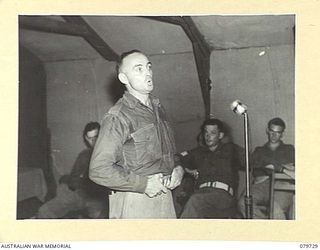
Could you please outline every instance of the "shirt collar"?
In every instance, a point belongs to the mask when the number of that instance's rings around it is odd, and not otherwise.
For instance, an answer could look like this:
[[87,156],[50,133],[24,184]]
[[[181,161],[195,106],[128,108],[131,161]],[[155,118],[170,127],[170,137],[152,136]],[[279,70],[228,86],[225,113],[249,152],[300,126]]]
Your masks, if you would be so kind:
[[224,143],[223,143],[220,141],[218,145],[214,151],[212,151],[205,145],[200,146],[201,150],[204,151],[212,152],[213,153],[219,151]]
[[123,96],[124,101],[127,103],[130,108],[135,108],[138,104],[140,101],[127,91],[126,90]]
[[[143,105],[140,100],[135,97],[127,91],[124,92],[123,98],[126,102],[130,108],[134,108],[139,104]],[[156,98],[152,95],[149,96],[151,103],[155,106],[160,106],[160,102],[158,98]]]
[[[264,147],[270,150],[269,146],[269,142],[266,142],[264,145]],[[284,143],[282,143],[284,142],[280,140],[280,144],[279,144],[278,148],[282,147]]]

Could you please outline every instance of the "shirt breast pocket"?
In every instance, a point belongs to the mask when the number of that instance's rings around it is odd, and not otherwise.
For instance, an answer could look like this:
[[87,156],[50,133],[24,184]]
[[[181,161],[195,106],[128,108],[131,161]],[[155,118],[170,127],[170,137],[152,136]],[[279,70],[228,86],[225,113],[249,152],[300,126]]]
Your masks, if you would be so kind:
[[157,130],[154,124],[149,124],[144,127],[139,129],[133,133],[132,132],[131,136],[134,142],[137,160],[138,165],[145,165],[160,159],[162,155],[161,150],[160,144],[157,133]]

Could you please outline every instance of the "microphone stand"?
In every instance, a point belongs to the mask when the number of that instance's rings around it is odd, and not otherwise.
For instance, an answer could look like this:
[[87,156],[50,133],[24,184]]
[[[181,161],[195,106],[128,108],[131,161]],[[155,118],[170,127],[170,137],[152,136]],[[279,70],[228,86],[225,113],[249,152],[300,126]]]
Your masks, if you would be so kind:
[[248,115],[246,111],[243,113],[244,117],[244,130],[245,150],[245,163],[246,167],[245,169],[246,175],[245,182],[246,180],[245,197],[244,203],[245,201],[245,207],[246,219],[252,219],[253,217],[253,209],[252,196],[250,192],[250,176],[249,157],[249,142],[248,123]]
[[245,193],[245,200],[244,198],[245,206],[245,211],[246,219],[252,219],[253,217],[253,207],[252,196],[250,192],[250,170],[249,163],[250,165],[249,156],[249,140],[248,125],[248,121],[247,106],[243,104],[240,100],[235,100],[230,106],[231,110],[235,113],[239,115],[243,115],[244,117],[244,131],[245,151],[245,163],[246,167],[245,169],[246,175],[245,182],[246,180]]

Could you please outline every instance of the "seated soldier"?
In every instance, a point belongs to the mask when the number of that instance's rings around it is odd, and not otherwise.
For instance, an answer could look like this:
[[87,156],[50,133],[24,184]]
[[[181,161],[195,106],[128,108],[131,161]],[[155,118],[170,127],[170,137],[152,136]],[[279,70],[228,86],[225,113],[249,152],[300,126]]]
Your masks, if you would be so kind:
[[99,132],[100,126],[98,122],[90,122],[85,127],[83,133],[83,138],[87,148],[82,151],[77,157],[70,175],[61,176],[57,192],[57,196],[42,205],[39,209],[37,213],[33,218],[40,218],[44,219],[55,218],[61,218],[65,216],[70,212],[82,210],[86,211],[84,218],[108,218],[108,189],[92,182],[88,177],[88,171],[91,155]]
[[[270,183],[269,179],[270,171],[281,172],[285,172],[289,175],[294,169],[294,149],[293,145],[285,144],[282,141],[283,133],[286,127],[285,122],[280,118],[274,118],[268,122],[268,126],[266,130],[268,141],[264,146],[258,147],[254,150],[251,160],[251,166],[253,169],[254,181],[251,190],[253,209],[253,219],[268,219],[268,209],[270,198]],[[285,191],[276,191],[274,195],[274,219],[286,219],[286,214],[292,204],[293,198],[293,194]],[[244,193],[239,200],[238,205],[240,211],[245,218],[245,210]]]
[[236,164],[240,164],[237,159],[238,155],[234,144],[227,142],[222,142],[224,135],[224,127],[222,122],[217,119],[207,119],[203,124],[201,128],[204,144],[190,151],[181,153],[181,163],[186,172],[194,176],[195,180],[195,191],[188,200],[184,208],[180,218],[229,218],[233,216],[235,212],[235,191],[237,175]]

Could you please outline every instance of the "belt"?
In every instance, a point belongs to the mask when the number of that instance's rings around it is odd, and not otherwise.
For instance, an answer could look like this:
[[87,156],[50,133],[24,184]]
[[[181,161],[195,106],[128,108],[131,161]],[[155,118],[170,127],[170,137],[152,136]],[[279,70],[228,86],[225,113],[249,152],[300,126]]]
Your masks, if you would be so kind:
[[216,181],[214,182],[210,182],[202,183],[199,187],[199,189],[209,187],[221,189],[227,191],[232,197],[234,193],[234,192],[232,187],[226,184],[221,182]]

